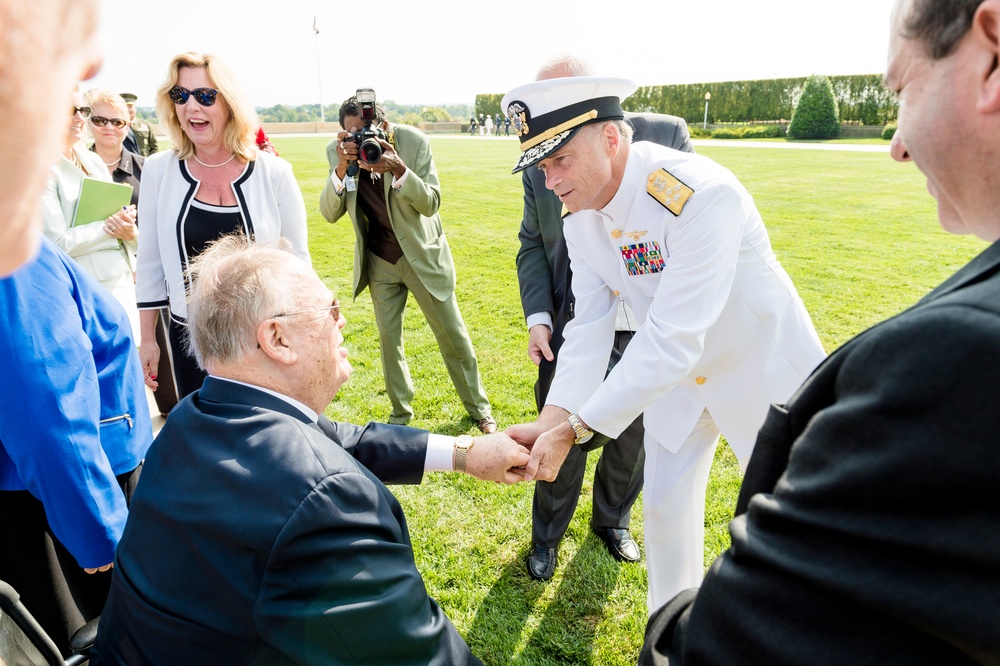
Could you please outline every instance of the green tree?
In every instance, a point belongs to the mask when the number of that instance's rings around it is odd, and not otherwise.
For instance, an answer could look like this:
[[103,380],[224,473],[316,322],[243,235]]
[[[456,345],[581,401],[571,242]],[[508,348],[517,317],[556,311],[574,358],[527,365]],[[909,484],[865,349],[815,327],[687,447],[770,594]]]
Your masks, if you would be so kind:
[[506,109],[501,109],[501,102],[504,95],[502,93],[489,95],[483,94],[476,95],[475,113],[478,115],[486,115],[495,116],[496,113],[506,114]]
[[420,110],[420,115],[425,122],[442,122],[451,121],[452,119],[451,115],[444,109],[440,107],[425,107]]
[[413,111],[407,111],[399,116],[397,120],[391,121],[397,124],[410,125],[416,127],[424,120],[421,115]]
[[806,81],[802,94],[793,114],[788,130],[788,137],[796,139],[824,139],[837,137],[841,131],[837,104],[830,81],[825,76],[813,75]]

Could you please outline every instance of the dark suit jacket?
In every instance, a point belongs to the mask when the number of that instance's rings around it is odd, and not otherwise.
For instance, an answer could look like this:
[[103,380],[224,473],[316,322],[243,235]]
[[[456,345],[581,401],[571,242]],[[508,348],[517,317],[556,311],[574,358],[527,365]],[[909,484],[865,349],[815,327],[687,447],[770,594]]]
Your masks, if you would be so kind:
[[418,483],[422,475],[428,433],[406,427],[372,424],[362,427],[320,419],[326,434],[285,402],[259,390],[208,377],[202,389],[178,404],[149,451],[116,558],[111,594],[100,623],[97,664],[480,664],[436,603],[429,598],[415,565],[402,508],[382,482]]
[[731,524],[732,546],[716,560],[697,594],[685,592],[650,620],[641,664],[698,664],[1000,664],[1000,389],[1000,242],[992,246],[911,309],[860,334],[829,357],[783,408],[773,407],[760,433],[741,492],[737,518]]
[[[562,204],[554,194],[546,188],[544,174],[535,166],[522,171],[522,182],[524,194],[524,213],[519,233],[520,247],[516,259],[522,306],[525,316],[542,312],[549,312],[553,320],[553,333],[550,345],[556,354],[561,344],[564,326],[572,317],[573,305],[570,264],[563,233]],[[686,124],[682,118],[662,114],[642,113],[625,113],[634,130],[633,141],[649,141],[686,152],[694,152]],[[539,367],[539,380],[535,387],[539,410],[543,405],[556,364],[543,359]]]

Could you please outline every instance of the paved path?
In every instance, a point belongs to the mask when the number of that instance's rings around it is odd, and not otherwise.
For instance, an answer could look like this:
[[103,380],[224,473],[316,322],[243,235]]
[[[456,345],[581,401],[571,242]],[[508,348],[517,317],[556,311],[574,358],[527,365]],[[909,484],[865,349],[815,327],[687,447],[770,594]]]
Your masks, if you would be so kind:
[[822,143],[799,143],[775,141],[759,141],[732,139],[692,139],[692,145],[697,146],[718,146],[748,148],[769,148],[807,150],[870,152],[889,153],[889,144],[882,145],[874,144]]

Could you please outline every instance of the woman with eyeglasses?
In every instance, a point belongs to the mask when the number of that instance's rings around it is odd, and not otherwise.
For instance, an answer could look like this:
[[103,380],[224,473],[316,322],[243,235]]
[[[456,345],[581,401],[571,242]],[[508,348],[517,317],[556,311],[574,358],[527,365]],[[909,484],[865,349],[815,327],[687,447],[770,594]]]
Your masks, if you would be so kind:
[[[157,93],[157,114],[174,148],[146,157],[139,206],[143,226],[137,265],[137,293],[142,335],[140,355],[149,388],[157,390],[157,365],[161,353],[170,353],[178,398],[199,389],[205,375],[185,348],[187,266],[211,241],[235,231],[262,243],[282,237],[289,241],[297,255],[309,262],[305,206],[290,164],[281,158],[258,149],[254,138],[260,125],[253,107],[240,90],[231,71],[214,55],[186,52],[172,58],[167,76]],[[153,341],[160,307],[169,309],[169,350],[163,350]]]
[[86,103],[78,89],[74,94],[63,155],[52,168],[42,196],[43,233],[75,260],[119,301],[128,313],[133,335],[138,341],[139,325],[132,257],[138,248],[135,205],[130,205],[105,219],[73,221],[84,178],[92,178],[110,182],[112,178],[105,163],[99,155],[87,149],[84,140],[92,110]]
[[91,115],[89,119],[89,129],[95,141],[91,150],[100,156],[114,182],[130,184],[133,188],[131,204],[137,206],[144,158],[140,155],[125,149],[123,145],[128,132],[130,115],[126,101],[119,94],[104,90],[91,90],[86,94],[86,99],[91,109]]
[[[138,202],[145,157],[125,148],[124,144],[130,124],[130,114],[126,100],[119,94],[106,90],[93,89],[87,92],[86,99],[91,109],[91,115],[88,121],[89,129],[95,140],[91,150],[100,157],[114,182],[132,185],[131,205],[136,206]],[[161,414],[167,415],[177,401],[176,394],[171,391],[163,390],[155,393],[155,402]],[[169,355],[165,354],[160,357],[157,375],[164,382],[170,382],[172,371],[169,361]],[[165,327],[157,325],[155,331],[156,344],[165,344],[167,337]],[[135,335],[139,333],[139,311],[135,307]]]

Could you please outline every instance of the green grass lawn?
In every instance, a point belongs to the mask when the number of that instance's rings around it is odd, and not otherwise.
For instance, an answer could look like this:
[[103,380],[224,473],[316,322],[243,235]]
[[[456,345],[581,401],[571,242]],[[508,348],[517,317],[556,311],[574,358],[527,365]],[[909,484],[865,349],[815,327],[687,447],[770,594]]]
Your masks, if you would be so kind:
[[[557,575],[547,583],[532,581],[522,563],[530,544],[531,485],[504,487],[450,474],[431,474],[420,487],[394,487],[406,511],[417,563],[429,589],[485,664],[635,664],[647,617],[644,565],[619,565],[588,530],[594,455],[577,512],[560,549]],[[828,352],[868,326],[907,307],[985,247],[979,240],[948,235],[938,227],[934,205],[915,166],[895,164],[886,154],[705,146],[697,150],[733,170],[754,196],[780,260],[795,282]],[[522,197],[519,177],[509,174],[519,150],[515,141],[439,139],[432,140],[443,191],[442,217],[458,270],[458,300],[477,352],[484,384],[501,427],[535,418],[532,391],[535,369],[526,355],[527,336],[519,301],[515,264]],[[292,162],[306,202],[313,265],[344,303],[345,336],[355,374],[326,412],[332,418],[360,423],[386,420],[391,409],[384,391],[371,303],[367,292],[350,301],[354,232],[348,217],[331,226],[319,214],[318,199],[327,171],[324,148],[327,138],[276,138],[272,139],[282,156]],[[476,432],[454,392],[429,329],[412,299],[404,325],[407,353],[416,388],[414,426],[452,435]],[[741,477],[733,455],[721,445],[713,468],[706,519],[706,565],[730,543],[727,528]],[[633,511],[633,531],[642,543],[641,497]]]

